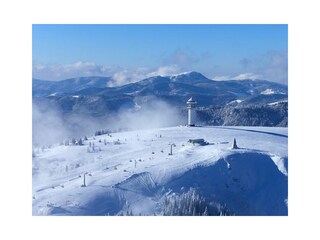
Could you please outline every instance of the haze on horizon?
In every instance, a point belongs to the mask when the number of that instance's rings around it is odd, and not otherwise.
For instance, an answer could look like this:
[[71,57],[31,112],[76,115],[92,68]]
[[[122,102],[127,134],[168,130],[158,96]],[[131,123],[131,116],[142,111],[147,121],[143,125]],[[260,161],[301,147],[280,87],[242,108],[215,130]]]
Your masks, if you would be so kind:
[[148,77],[159,75],[170,75],[190,71],[200,72],[210,79],[219,80],[263,79],[284,84],[288,84],[288,26],[284,24],[250,24],[246,25],[236,24],[232,25],[198,24],[172,24],[168,25],[140,24],[72,25],[34,24],[32,29],[33,78],[48,80],[61,80],[74,77],[89,76],[109,76],[114,79],[113,86],[117,86],[141,80]]

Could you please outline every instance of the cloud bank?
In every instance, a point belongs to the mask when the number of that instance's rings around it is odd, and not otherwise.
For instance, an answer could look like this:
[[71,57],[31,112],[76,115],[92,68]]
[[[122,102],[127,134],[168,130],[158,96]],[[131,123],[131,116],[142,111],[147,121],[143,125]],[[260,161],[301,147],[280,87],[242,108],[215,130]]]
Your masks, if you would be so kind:
[[210,61],[218,62],[220,59],[214,59],[209,53],[195,54],[190,51],[178,49],[172,53],[165,57],[160,67],[134,67],[109,66],[98,64],[94,62],[79,61],[71,64],[33,64],[33,77],[38,79],[49,80],[60,80],[77,77],[94,76],[103,76],[112,77],[113,81],[109,82],[109,87],[113,87],[135,82],[158,75],[163,76],[178,74],[182,72],[194,71],[198,71],[204,74],[208,77],[215,80],[225,80],[260,79],[272,81],[284,84],[288,83],[288,51],[271,51],[263,55],[251,58],[247,57],[240,59],[237,68],[233,69],[232,73],[228,72],[217,71],[214,64],[210,65]]
[[144,129],[164,127],[175,126],[185,123],[185,119],[181,116],[179,109],[153,96],[145,96],[144,99],[136,99],[137,105],[133,108],[123,108],[116,112],[110,113],[100,117],[94,117],[89,114],[82,113],[64,114],[57,109],[53,109],[51,105],[44,103],[37,104],[33,102],[32,115],[32,123],[33,129],[32,134],[33,146],[39,146],[60,143],[67,139],[84,137],[85,135],[89,136],[98,130],[105,129],[116,130],[120,128],[129,130]]
[[84,62],[80,61],[70,64],[57,64],[53,65],[39,64],[33,64],[33,78],[44,80],[50,80],[57,81],[66,79],[70,78],[92,76],[103,76],[112,77],[113,80],[108,84],[109,87],[113,87],[135,82],[142,80],[146,78],[160,75],[162,76],[166,76],[180,73],[182,71],[180,67],[175,64],[162,66],[158,68],[149,68],[143,67],[131,68],[127,68],[116,66],[106,66],[97,64],[93,62]]
[[286,51],[281,52],[277,51],[272,51],[261,56],[254,58],[244,58],[239,61],[240,69],[240,73],[231,75],[228,74],[224,75],[213,75],[212,79],[217,80],[232,80],[256,79],[267,80],[272,81],[284,84],[288,84],[288,52]]

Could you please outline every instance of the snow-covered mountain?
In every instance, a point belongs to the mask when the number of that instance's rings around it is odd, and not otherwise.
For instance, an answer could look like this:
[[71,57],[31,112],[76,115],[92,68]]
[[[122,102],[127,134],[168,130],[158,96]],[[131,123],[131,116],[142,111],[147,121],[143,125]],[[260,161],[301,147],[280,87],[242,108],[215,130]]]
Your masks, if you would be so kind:
[[[288,177],[287,128],[243,127],[172,127],[126,132],[112,133],[96,136],[46,148],[35,147],[33,159],[33,215],[274,215],[288,215]],[[204,139],[208,144],[203,146],[189,143],[188,139]],[[236,138],[239,149],[230,149],[234,138]]]
[[[288,118],[288,95],[287,86],[262,80],[243,80],[217,81],[209,79],[196,71],[170,76],[156,76],[118,87],[106,87],[112,78],[91,77],[72,79],[56,82],[33,80],[33,215],[288,215],[287,128],[245,127],[230,127],[235,125],[250,126],[287,126]],[[231,125],[227,127],[177,127],[159,128],[159,126],[177,126],[186,122],[187,114],[185,103],[191,95],[197,102],[197,125]],[[84,137],[83,135],[100,127],[119,130],[112,132],[98,132],[97,136]],[[191,144],[188,139],[204,139],[205,145]],[[231,144],[236,137],[239,149],[231,149]],[[119,131],[124,128],[136,131]]]
[[[267,126],[286,126],[285,115],[287,111],[287,105],[283,104],[275,106],[269,104],[279,102],[286,102],[288,98],[288,93],[287,86],[263,80],[240,80],[218,81],[209,79],[197,72],[189,72],[171,76],[156,76],[118,87],[106,87],[111,78],[104,77],[92,77],[69,79],[57,82],[36,80],[33,80],[33,102],[37,105],[45,105],[47,108],[60,110],[63,114],[88,114],[92,116],[104,116],[109,115],[124,109],[135,109],[136,106],[140,106],[156,98],[172,106],[179,107],[183,113],[185,106],[185,102],[192,96],[197,102],[198,109],[205,113],[199,115],[199,121],[209,123],[207,118],[201,118],[201,116],[209,116],[213,117],[212,110],[217,109],[214,115],[218,116],[217,120],[210,122],[218,125],[225,124],[226,115],[220,115],[231,111],[229,109],[242,108],[238,112],[244,113],[237,118],[242,119],[248,115],[247,121],[237,122],[233,122],[233,124],[240,125],[265,125],[265,117],[258,113],[257,117],[252,111],[258,106],[266,106],[268,112],[273,112],[272,116],[273,120],[268,122]],[[258,121],[249,121],[253,118],[258,119]]]
[[241,98],[244,100],[248,97],[260,95],[261,100],[268,95],[277,94],[274,98],[281,99],[287,98],[287,86],[267,81],[259,80],[240,80],[218,81],[211,80],[199,73],[195,72],[171,76],[157,76],[145,79],[135,83],[131,83],[120,87],[106,87],[111,78],[101,77],[94,77],[78,78],[55,82],[37,80],[33,80],[33,96],[53,96],[56,92],[63,93],[67,96],[75,95],[88,96],[105,96],[126,95],[137,98],[151,95],[170,100],[179,100],[187,98],[192,95],[199,100],[199,104],[204,106],[213,105],[224,105],[231,101]]

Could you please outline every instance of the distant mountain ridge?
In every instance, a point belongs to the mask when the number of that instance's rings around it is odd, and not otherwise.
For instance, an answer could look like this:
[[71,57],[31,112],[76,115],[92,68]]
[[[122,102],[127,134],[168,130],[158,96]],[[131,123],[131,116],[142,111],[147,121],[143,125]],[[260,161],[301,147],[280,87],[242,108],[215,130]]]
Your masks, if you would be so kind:
[[[33,97],[65,96],[78,95],[84,96],[125,95],[136,97],[152,95],[160,97],[168,96],[175,97],[173,96],[186,98],[192,95],[199,100],[201,105],[222,105],[236,99],[250,97],[252,102],[252,96],[259,95],[261,99],[270,98],[270,95],[278,94],[275,100],[283,100],[287,98],[287,86],[263,80],[237,80],[219,81],[211,80],[199,73],[195,72],[191,72],[183,74],[170,76],[158,76],[152,77],[136,82],[117,87],[107,87],[107,84],[113,79],[110,77],[85,77],[69,79],[55,82],[33,79]],[[205,100],[208,96],[212,97],[212,101]],[[218,96],[220,101],[215,101]]]
[[[255,126],[267,122],[261,118],[265,118],[265,115],[254,116],[252,112],[252,106],[265,106],[268,108],[277,108],[275,112],[279,112],[278,121],[268,121],[272,125],[282,121],[285,114],[287,114],[287,108],[288,104],[277,104],[288,101],[288,86],[264,80],[234,80],[218,81],[209,79],[197,72],[190,72],[181,74],[169,76],[154,76],[137,82],[115,87],[107,87],[109,83],[114,80],[110,77],[84,77],[68,79],[56,82],[33,79],[32,84],[33,101],[38,104],[48,104],[55,107],[66,113],[80,113],[84,111],[92,115],[99,116],[121,109],[126,108],[130,109],[156,98],[166,102],[173,106],[184,109],[186,100],[192,96],[197,101],[199,110],[208,112],[204,114],[209,122],[208,117],[213,112],[210,110],[219,108],[220,114],[228,114],[232,108],[241,108],[250,110],[250,115],[241,111],[241,116],[250,118],[253,116],[258,119],[254,121]],[[223,120],[228,118],[219,115],[219,124],[224,124]],[[221,110],[221,108],[227,108],[230,110]],[[236,122],[228,120],[234,125]],[[240,121],[247,122],[250,126],[250,121]]]
[[94,77],[86,77],[72,78],[64,80],[58,81],[53,81],[34,79],[32,81],[33,92],[33,96],[46,96],[59,92],[59,93],[63,93],[63,95],[67,95],[69,93],[73,93],[73,92],[92,87],[97,88],[103,88],[107,86],[107,84],[113,79],[110,77],[98,77],[92,76]]

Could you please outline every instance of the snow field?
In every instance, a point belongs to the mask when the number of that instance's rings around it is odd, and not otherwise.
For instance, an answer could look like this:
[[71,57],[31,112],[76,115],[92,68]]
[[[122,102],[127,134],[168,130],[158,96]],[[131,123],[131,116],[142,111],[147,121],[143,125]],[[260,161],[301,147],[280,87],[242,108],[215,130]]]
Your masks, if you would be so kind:
[[[33,215],[162,215],[163,211],[161,205],[165,196],[184,193],[195,188],[208,202],[209,209],[213,213],[213,204],[220,204],[232,215],[287,215],[287,143],[287,128],[245,127],[172,127],[165,128],[115,133],[93,137],[89,137],[83,146],[55,146],[38,153],[33,160]],[[189,144],[188,139],[203,138],[210,144],[205,146],[200,146]],[[232,138],[237,138],[238,150],[231,150]],[[173,155],[169,155],[171,143]],[[84,183],[84,174],[86,187],[82,187]]]

